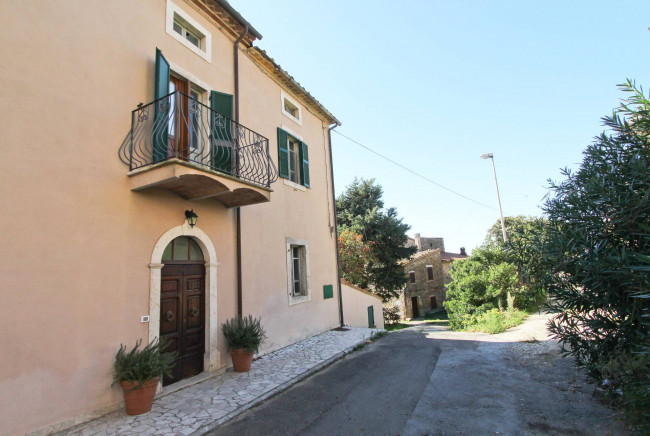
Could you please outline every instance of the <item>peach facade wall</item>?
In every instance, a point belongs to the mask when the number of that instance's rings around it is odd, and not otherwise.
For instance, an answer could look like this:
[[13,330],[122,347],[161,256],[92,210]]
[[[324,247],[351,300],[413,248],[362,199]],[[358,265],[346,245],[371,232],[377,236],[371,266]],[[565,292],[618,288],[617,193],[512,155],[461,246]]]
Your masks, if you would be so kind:
[[358,290],[343,283],[341,284],[344,310],[344,319],[345,325],[353,327],[369,327],[368,313],[367,308],[373,305],[375,328],[384,328],[383,309],[381,299]]
[[[197,227],[212,239],[217,259],[217,325],[236,314],[235,212],[212,200],[187,201],[168,191],[129,191],[128,168],[120,162],[116,152],[130,129],[131,113],[138,103],[153,101],[154,55],[158,46],[169,61],[218,91],[233,94],[232,41],[187,3],[175,2],[212,33],[212,64],[197,56],[165,32],[166,0],[60,1],[52,2],[0,2],[0,15],[6,18],[0,32],[0,118],[3,122],[0,186],[2,244],[0,259],[4,299],[0,307],[0,349],[4,350],[0,367],[0,434],[15,434],[70,424],[92,412],[118,407],[122,393],[111,385],[113,355],[121,343],[132,344],[158,327],[140,322],[140,316],[148,314],[150,305],[150,267],[154,246],[164,233],[184,223],[184,210],[192,208],[200,215]],[[305,193],[285,185],[281,179],[272,185],[271,203],[242,207],[243,312],[261,316],[270,338],[261,350],[262,354],[338,325],[337,298],[324,300],[322,286],[337,282],[331,200],[325,124],[303,107],[303,126],[295,124],[280,112],[280,87],[241,51],[240,56],[241,123],[269,138],[272,157],[277,164],[276,128],[285,124],[309,143],[311,186]],[[293,306],[288,305],[285,237],[309,240],[311,301]],[[221,366],[230,364],[223,338],[219,333],[216,352]]]

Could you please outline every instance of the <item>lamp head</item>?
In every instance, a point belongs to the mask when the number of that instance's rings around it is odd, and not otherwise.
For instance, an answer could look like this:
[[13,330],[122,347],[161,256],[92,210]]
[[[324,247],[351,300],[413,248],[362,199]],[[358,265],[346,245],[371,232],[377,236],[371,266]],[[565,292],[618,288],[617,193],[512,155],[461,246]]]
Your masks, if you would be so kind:
[[185,212],[185,216],[189,225],[192,227],[196,224],[198,216],[193,210],[186,210]]
[[489,159],[493,158],[493,153],[486,153],[488,154],[483,154],[479,157],[482,159]]

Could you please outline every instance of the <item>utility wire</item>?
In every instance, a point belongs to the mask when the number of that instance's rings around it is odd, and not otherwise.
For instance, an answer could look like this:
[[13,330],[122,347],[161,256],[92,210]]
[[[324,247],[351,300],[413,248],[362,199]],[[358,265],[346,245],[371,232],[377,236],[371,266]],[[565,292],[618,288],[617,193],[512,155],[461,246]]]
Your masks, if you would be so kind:
[[499,211],[492,207],[466,196],[452,189],[438,183],[429,178],[418,173],[393,160],[388,157],[381,154],[351,138],[343,134],[336,130],[333,130],[333,132],[360,146],[365,149],[373,153],[386,160],[416,176],[421,178],[441,188],[465,199],[494,211]]

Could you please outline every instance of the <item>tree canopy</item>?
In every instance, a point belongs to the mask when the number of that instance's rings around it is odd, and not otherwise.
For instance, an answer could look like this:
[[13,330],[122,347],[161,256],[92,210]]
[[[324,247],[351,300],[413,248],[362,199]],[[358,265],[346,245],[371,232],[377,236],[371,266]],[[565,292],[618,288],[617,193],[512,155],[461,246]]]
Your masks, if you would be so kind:
[[[350,256],[345,255],[345,249],[340,257],[341,274],[353,284],[367,288],[374,292],[385,301],[395,297],[406,282],[406,277],[399,262],[415,253],[416,247],[405,247],[408,238],[407,232],[411,227],[400,219],[395,208],[384,209],[383,188],[372,179],[355,179],[337,199],[337,223],[340,235],[344,237],[343,248],[355,246],[360,242],[367,248],[368,255],[364,260],[363,274],[359,274],[359,263]],[[350,235],[361,235],[361,241],[349,241]],[[342,241],[340,236],[339,244],[341,247]]]

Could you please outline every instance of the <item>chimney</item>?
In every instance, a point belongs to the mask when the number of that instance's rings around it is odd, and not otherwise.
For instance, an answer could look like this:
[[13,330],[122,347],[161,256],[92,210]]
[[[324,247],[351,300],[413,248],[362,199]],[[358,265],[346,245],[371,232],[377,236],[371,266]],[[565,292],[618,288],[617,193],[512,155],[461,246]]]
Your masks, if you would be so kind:
[[467,255],[465,248],[466,247],[460,247],[460,254],[463,255]]
[[415,238],[415,243],[417,247],[418,251],[422,251],[422,246],[420,233],[415,233],[414,240]]

